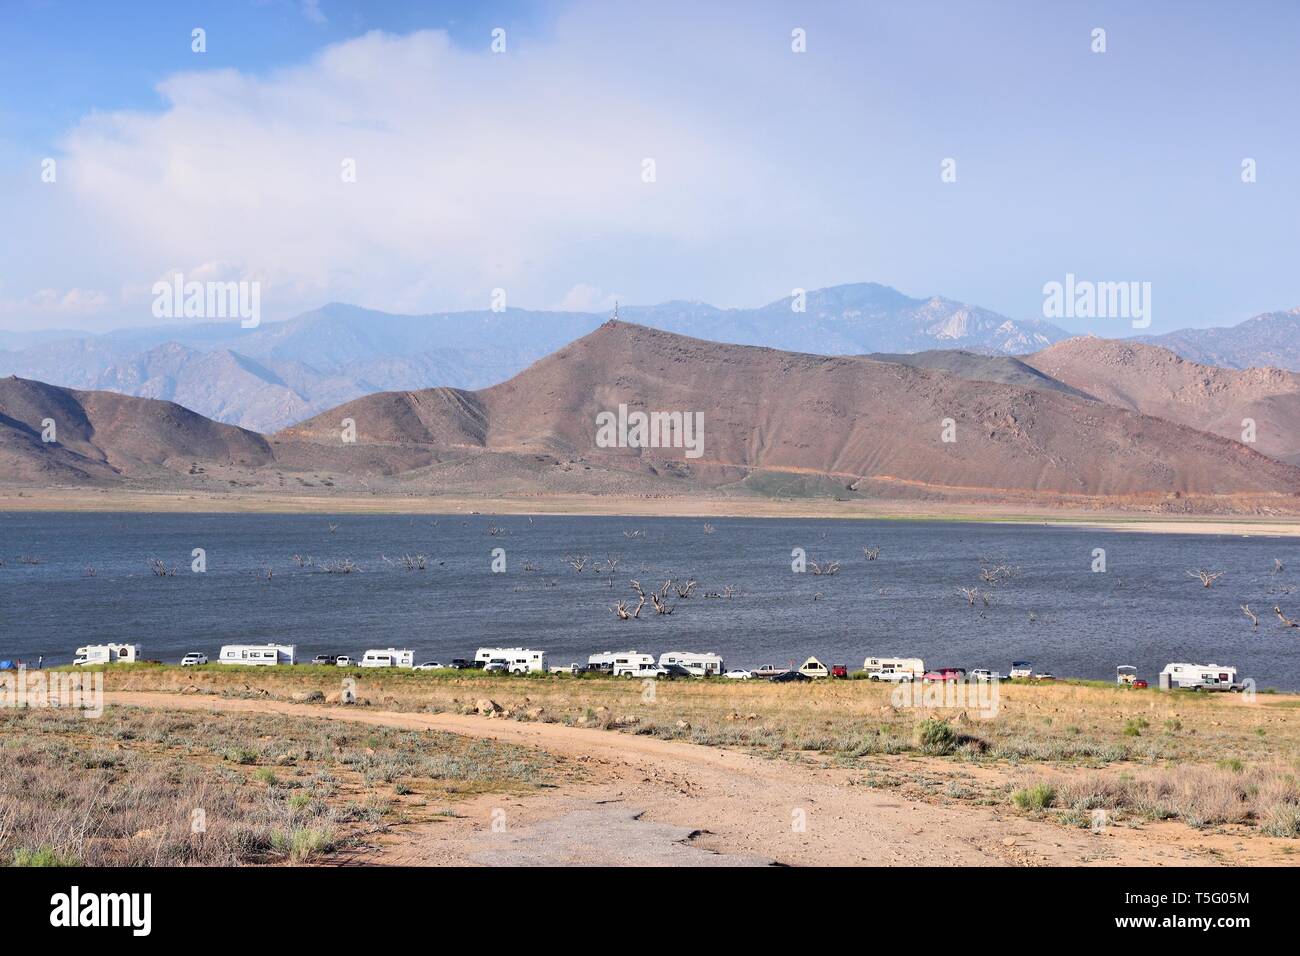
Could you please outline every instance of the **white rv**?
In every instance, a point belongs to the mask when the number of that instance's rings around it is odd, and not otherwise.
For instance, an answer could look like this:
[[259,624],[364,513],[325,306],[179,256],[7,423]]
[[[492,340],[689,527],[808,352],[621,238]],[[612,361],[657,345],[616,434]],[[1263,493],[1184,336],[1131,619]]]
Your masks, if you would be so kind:
[[1171,689],[1187,688],[1197,690],[1230,691],[1243,691],[1243,685],[1237,681],[1237,668],[1213,664],[1169,663],[1160,674],[1160,687]]
[[546,673],[547,667],[545,651],[522,648],[495,648],[483,647],[476,651],[475,660],[483,662],[485,667],[495,661],[504,662],[504,667],[491,669],[503,669],[509,673],[522,673],[539,672]]
[[718,654],[695,652],[672,651],[661,654],[658,663],[662,669],[672,665],[680,666],[696,677],[715,676],[720,676],[725,669],[723,660]]
[[218,660],[219,664],[257,665],[270,666],[283,664],[288,665],[294,664],[296,645],[283,645],[267,643],[259,645],[247,645],[235,644],[222,646]]
[[77,648],[73,664],[78,666],[114,663],[132,663],[141,660],[141,644],[121,644],[111,643],[99,645],[89,645]]
[[372,649],[365,651],[360,662],[360,667],[387,667],[414,668],[414,652],[411,650],[388,648],[386,649]]
[[867,657],[864,661],[863,669],[870,680],[892,682],[910,682],[919,681],[926,672],[923,659],[915,658],[885,658]]
[[616,676],[631,677],[660,677],[667,671],[655,663],[654,655],[630,651],[621,652],[605,652],[589,655],[588,666]]

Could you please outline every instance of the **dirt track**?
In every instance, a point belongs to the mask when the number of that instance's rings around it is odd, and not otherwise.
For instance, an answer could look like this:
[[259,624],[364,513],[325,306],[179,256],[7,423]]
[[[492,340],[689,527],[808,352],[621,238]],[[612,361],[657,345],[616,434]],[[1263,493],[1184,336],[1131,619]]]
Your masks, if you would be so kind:
[[443,731],[540,748],[585,763],[590,781],[518,797],[488,796],[457,805],[458,817],[400,828],[378,850],[358,862],[407,865],[532,864],[675,865],[772,862],[795,865],[1205,865],[1281,862],[1270,841],[1200,833],[1172,823],[1135,828],[1105,827],[1099,833],[1032,819],[1010,808],[926,803],[853,783],[863,772],[824,768],[812,763],[766,759],[723,749],[600,730],[449,714],[425,714],[153,692],[106,693],[106,703],[167,709],[279,713],[406,729]]

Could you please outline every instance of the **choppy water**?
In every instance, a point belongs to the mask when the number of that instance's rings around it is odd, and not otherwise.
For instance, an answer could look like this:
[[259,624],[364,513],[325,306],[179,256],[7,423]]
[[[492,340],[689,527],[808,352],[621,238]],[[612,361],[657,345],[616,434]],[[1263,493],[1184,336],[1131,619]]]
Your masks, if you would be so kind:
[[[656,654],[671,649],[718,651],[730,666],[799,663],[809,654],[857,669],[866,655],[922,656],[928,664],[1007,669],[1014,658],[1061,676],[1113,678],[1116,663],[1133,663],[1152,681],[1166,662],[1178,660],[1236,665],[1263,687],[1300,690],[1300,632],[1280,627],[1272,606],[1300,618],[1300,542],[1287,539],[1140,534],[1038,526],[849,520],[667,519],[604,517],[183,515],[0,513],[0,658],[69,662],[77,645],[112,640],[142,643],[146,657],[171,661],[194,649],[214,656],[222,643],[273,641],[298,644],[299,661],[321,652],[359,654],[368,647],[410,647],[419,660],[470,657],[480,644],[544,647],[553,665],[584,660],[592,651],[631,648]],[[627,581],[636,577],[649,589],[669,577],[697,579],[696,597],[678,602],[672,616],[656,616],[647,603],[641,620],[617,621],[610,606],[632,594]],[[800,546],[813,561],[839,560],[836,576],[791,573],[791,551]],[[294,554],[322,563],[351,558],[360,570],[336,575],[296,564]],[[989,587],[980,580],[981,563],[1017,566],[1010,581]],[[427,571],[408,571],[384,560],[419,553],[430,556]],[[991,606],[969,606],[957,588],[977,586],[991,592]],[[1187,575],[1189,568],[1221,570],[1224,576],[1209,590]],[[576,573],[564,558],[589,554],[603,569]],[[146,564],[155,557],[178,569],[175,576],[156,577]],[[190,572],[193,548],[206,550],[207,572]],[[491,573],[493,548],[505,549],[507,572]],[[1107,572],[1090,571],[1096,547],[1106,549]],[[1246,602],[1261,616],[1253,630],[1239,608]],[[611,585],[603,566],[610,555],[620,559]],[[882,547],[878,560],[867,561],[864,546]],[[731,598],[703,597],[730,587]]]

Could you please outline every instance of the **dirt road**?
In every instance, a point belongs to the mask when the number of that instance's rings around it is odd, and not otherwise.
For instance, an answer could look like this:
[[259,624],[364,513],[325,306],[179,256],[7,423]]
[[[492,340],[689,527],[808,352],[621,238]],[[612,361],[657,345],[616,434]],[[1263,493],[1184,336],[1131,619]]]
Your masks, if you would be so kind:
[[1096,832],[1033,819],[1011,808],[918,801],[860,784],[864,771],[827,768],[810,761],[773,760],[723,749],[610,731],[450,714],[426,714],[154,692],[106,693],[106,704],[178,710],[278,713],[405,729],[443,731],[535,747],[584,763],[588,780],[519,797],[487,796],[456,805],[456,817],[399,828],[379,849],[359,862],[416,865],[481,864],[701,865],[775,863],[794,865],[1240,865],[1276,862],[1281,850],[1266,840],[1200,833],[1179,824],[1103,828]]

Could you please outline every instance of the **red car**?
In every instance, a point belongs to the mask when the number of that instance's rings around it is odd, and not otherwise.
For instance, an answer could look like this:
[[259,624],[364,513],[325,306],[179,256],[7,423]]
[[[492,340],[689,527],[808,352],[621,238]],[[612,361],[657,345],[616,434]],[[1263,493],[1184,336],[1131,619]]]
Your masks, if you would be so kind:
[[848,669],[846,665],[832,665],[831,672],[831,678],[848,678]]
[[928,682],[958,682],[966,680],[966,670],[963,668],[955,668],[947,667],[945,668],[939,668],[929,671],[923,676],[922,680]]
[[1150,687],[1148,681],[1139,678],[1134,680],[1131,685],[1133,688],[1142,689]]

